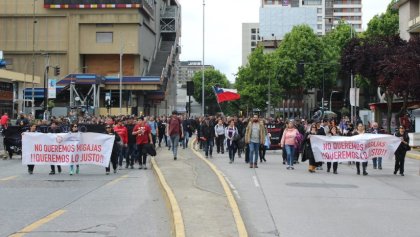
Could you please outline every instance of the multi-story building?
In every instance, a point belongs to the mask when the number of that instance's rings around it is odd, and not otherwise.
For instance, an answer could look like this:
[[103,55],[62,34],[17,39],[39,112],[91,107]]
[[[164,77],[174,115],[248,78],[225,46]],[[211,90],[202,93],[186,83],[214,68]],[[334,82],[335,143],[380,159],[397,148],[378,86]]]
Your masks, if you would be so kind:
[[405,40],[409,40],[412,36],[420,34],[420,0],[401,0],[396,3],[394,7],[399,8],[399,21],[400,37]]
[[[178,111],[185,111],[186,109],[187,102],[189,102],[189,98],[188,98],[186,89],[188,81],[191,81],[195,73],[202,71],[203,65],[202,61],[180,61],[177,70],[177,95],[176,102]],[[195,101],[193,97],[191,97],[191,115],[199,115],[201,112],[201,105]],[[209,68],[214,69],[214,65],[204,65],[204,68],[207,69]]]
[[[57,77],[60,90],[55,103],[77,108],[83,107],[95,113],[127,114],[158,114],[169,113],[170,108],[175,106],[168,97],[176,92],[168,90],[174,82],[175,74],[174,66],[179,54],[178,40],[180,36],[180,4],[175,0],[16,0],[12,1],[0,1],[0,27],[2,31],[0,38],[0,47],[4,52],[10,68],[18,72],[32,72],[43,79],[47,68],[60,67],[61,75]],[[35,98],[35,106],[44,106],[46,94],[42,88]],[[107,112],[105,98],[109,98],[112,108]],[[25,97],[30,97],[32,91],[29,87],[25,92]],[[51,71],[45,78],[53,77]]]
[[[260,15],[260,23],[251,23],[253,28],[259,31],[260,41],[265,41],[262,45],[268,45],[267,49],[277,46],[277,42],[282,40],[285,34],[291,31],[294,25],[307,24],[313,28],[318,35],[324,35],[334,27],[341,20],[351,25],[356,32],[362,32],[362,0],[261,0]],[[242,51],[242,64],[246,65],[248,55],[252,52],[252,48],[259,43],[252,40],[248,28],[250,24],[244,23],[242,31],[243,42]],[[266,41],[275,41],[269,42]]]
[[259,23],[242,23],[242,65],[246,65],[248,61],[248,57],[251,52],[256,48],[258,44],[261,40],[259,33]]

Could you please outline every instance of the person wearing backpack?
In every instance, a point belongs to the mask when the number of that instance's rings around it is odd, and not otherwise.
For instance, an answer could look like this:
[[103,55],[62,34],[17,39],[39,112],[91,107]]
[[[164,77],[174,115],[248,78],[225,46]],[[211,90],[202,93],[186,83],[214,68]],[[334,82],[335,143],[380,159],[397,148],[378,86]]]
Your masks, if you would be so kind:
[[184,137],[183,136],[183,130],[182,123],[180,119],[177,115],[177,111],[172,111],[172,115],[168,121],[167,128],[167,134],[170,138],[174,157],[174,160],[177,160],[177,151],[179,144],[179,139]]

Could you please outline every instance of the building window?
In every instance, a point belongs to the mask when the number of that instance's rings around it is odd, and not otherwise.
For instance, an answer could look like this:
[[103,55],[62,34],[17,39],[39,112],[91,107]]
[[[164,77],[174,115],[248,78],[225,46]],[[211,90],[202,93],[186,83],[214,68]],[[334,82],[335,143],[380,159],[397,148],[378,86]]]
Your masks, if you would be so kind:
[[254,47],[256,46],[256,42],[254,40],[252,43],[251,41],[251,46]]
[[256,33],[256,29],[254,28],[252,28],[251,31],[252,34],[255,34]]
[[318,14],[322,14],[322,8],[317,8],[317,12]]
[[256,40],[256,35],[252,35],[251,38],[251,40]]
[[322,30],[322,24],[317,24],[317,28],[318,30]]
[[113,32],[96,32],[96,42],[99,43],[113,43]]
[[318,22],[322,22],[323,17],[321,16],[317,16],[317,20]]
[[322,0],[303,0],[302,3],[302,5],[312,5],[310,6],[316,5],[320,5],[322,4]]

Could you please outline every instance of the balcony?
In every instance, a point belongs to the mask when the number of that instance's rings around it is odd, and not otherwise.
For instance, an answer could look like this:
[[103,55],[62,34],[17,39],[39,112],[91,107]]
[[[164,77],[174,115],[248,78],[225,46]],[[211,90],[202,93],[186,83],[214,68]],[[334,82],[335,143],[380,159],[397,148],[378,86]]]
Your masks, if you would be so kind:
[[413,19],[408,22],[408,32],[413,33],[420,33],[420,16],[417,16],[417,17]]

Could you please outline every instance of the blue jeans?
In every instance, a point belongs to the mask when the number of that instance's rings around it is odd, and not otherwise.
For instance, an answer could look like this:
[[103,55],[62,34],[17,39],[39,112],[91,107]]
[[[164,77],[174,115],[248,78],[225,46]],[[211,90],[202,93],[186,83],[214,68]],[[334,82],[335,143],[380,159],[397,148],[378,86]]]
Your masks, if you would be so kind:
[[127,151],[128,149],[126,145],[125,147],[125,143],[123,146],[121,146],[119,154],[118,165],[121,166],[122,166],[122,164],[125,157],[126,159],[127,165],[128,167],[128,162]]
[[295,147],[292,145],[285,145],[285,148],[287,156],[287,162],[288,166],[293,166],[294,158]]
[[135,161],[135,158],[136,160],[138,156],[137,155],[137,144],[128,144],[127,161],[127,165],[129,160],[130,165],[134,165]]
[[170,136],[170,137],[172,148],[173,153],[174,157],[177,157],[177,152],[179,141],[179,135],[177,134],[173,135]]
[[259,151],[260,143],[256,143],[252,142],[249,144],[250,154],[249,156],[250,160],[250,164],[257,164],[258,160]]
[[376,157],[372,159],[373,163],[373,167],[375,168],[377,167],[381,169],[382,167],[382,157]]
[[204,141],[205,156],[207,157],[208,155],[212,156],[212,154],[214,143],[214,139],[209,139],[206,141]]
[[183,146],[183,148],[187,148],[188,147],[189,137],[189,133],[188,131],[184,131]]

